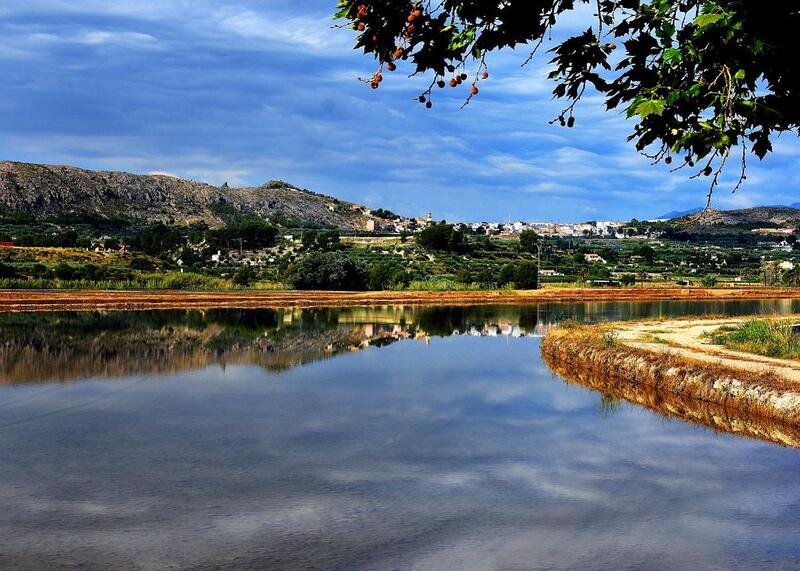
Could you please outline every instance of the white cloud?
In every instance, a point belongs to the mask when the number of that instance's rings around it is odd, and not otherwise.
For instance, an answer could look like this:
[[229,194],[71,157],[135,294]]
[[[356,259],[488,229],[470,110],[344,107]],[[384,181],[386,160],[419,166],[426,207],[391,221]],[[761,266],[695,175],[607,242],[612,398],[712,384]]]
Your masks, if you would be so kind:
[[222,10],[216,16],[219,29],[224,32],[234,34],[249,40],[280,43],[293,48],[321,51],[338,45],[344,47],[343,33],[331,31],[331,19],[304,17],[291,17],[285,18],[280,15],[256,12],[252,10],[240,11],[231,14],[229,10]]

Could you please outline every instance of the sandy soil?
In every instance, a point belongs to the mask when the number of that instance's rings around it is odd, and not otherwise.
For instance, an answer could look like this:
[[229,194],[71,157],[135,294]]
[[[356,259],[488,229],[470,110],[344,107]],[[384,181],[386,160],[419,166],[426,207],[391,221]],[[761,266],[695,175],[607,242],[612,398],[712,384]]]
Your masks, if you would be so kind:
[[800,289],[777,289],[758,287],[719,288],[715,289],[662,287],[593,289],[552,287],[536,291],[486,292],[354,292],[240,291],[195,292],[181,291],[130,291],[6,290],[0,291],[0,311],[90,310],[94,309],[119,310],[223,307],[248,308],[321,307],[342,306],[417,305],[450,305],[515,304],[545,302],[657,301],[664,300],[723,300],[800,298]]
[[[695,319],[637,323],[629,325],[621,324],[613,329],[619,333],[619,341],[626,345],[645,350],[676,355],[735,369],[758,373],[771,371],[800,385],[800,362],[767,357],[730,350],[715,344],[705,335],[723,326],[736,326],[747,318],[724,318],[722,319]],[[793,316],[800,322],[800,316]]]

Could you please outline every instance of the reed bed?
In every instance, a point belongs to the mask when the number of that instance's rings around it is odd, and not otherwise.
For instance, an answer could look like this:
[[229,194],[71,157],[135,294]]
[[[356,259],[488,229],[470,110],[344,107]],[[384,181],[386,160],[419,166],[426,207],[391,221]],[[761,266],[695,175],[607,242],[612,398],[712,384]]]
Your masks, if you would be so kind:
[[793,326],[795,321],[784,319],[771,319],[755,318],[746,321],[734,328],[722,328],[712,335],[713,342],[732,350],[783,359],[800,359],[800,338],[795,334]]

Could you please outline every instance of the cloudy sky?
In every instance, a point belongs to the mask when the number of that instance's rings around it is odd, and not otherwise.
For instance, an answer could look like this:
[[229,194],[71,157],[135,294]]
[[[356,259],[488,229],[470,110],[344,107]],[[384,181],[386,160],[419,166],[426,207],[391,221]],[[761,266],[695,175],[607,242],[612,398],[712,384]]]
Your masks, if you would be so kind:
[[[581,102],[575,129],[547,125],[560,107],[551,98],[544,62],[521,69],[526,53],[507,51],[489,60],[492,76],[468,109],[459,109],[465,92],[439,92],[430,111],[414,101],[421,84],[397,72],[375,92],[356,80],[373,72],[374,62],[351,49],[355,37],[350,31],[331,29],[335,0],[241,0],[28,0],[0,5],[0,159],[65,164],[143,173],[160,172],[219,184],[256,185],[270,179],[283,179],[302,187],[414,216],[432,211],[437,219],[486,219],[571,220],[646,217],[702,204],[706,181],[691,182],[637,155],[625,140],[633,125],[615,113],[603,113],[601,102],[590,97]],[[715,205],[722,208],[798,202],[800,146],[790,135],[776,144],[776,153],[760,164],[754,159],[747,186],[732,197],[723,185]],[[566,22],[563,30],[578,29],[583,23],[579,15]]]

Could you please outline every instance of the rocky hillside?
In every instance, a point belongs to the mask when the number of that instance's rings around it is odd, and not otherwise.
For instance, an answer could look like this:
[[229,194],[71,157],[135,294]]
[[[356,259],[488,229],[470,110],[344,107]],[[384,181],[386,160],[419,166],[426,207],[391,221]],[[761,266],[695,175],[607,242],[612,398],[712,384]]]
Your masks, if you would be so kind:
[[758,224],[775,225],[783,227],[792,226],[800,220],[800,209],[781,206],[765,206],[751,208],[725,211],[711,210],[707,212],[700,218],[699,222],[706,225],[720,224],[725,225],[753,225]]
[[140,175],[109,171],[91,171],[69,166],[44,165],[4,161],[0,165],[0,211],[22,211],[39,216],[56,216],[71,213],[98,213],[104,216],[122,215],[152,222],[158,221],[185,224],[203,220],[213,226],[221,224],[226,216],[232,213],[250,214],[279,221],[290,221],[344,228],[364,229],[370,217],[367,209],[358,205],[297,188],[285,182],[271,181],[257,187],[231,188],[226,185],[220,187],[164,175]]
[[690,234],[748,234],[757,229],[797,228],[800,224],[800,209],[791,207],[779,206],[765,206],[750,208],[724,211],[718,210],[710,210],[700,214],[693,214],[670,220],[669,224],[677,230]]

